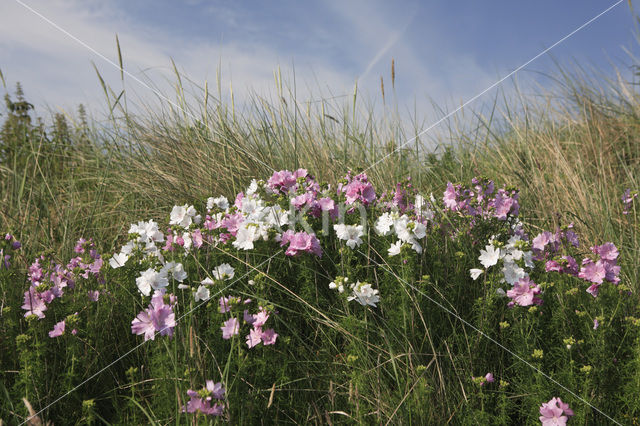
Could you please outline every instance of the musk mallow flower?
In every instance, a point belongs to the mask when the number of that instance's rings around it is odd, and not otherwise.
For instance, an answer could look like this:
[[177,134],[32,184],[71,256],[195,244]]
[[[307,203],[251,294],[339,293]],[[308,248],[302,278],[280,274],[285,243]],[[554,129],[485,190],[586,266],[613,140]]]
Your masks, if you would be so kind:
[[488,268],[497,264],[497,263],[500,258],[501,253],[500,249],[495,247],[491,244],[486,245],[485,249],[480,251],[480,255],[478,259],[485,268]]
[[364,234],[362,225],[357,225],[335,224],[334,229],[338,238],[339,239],[345,241],[347,246],[353,249],[357,246],[361,245],[364,241],[360,238],[365,235]]
[[222,327],[220,327],[222,331],[222,335],[223,339],[228,340],[233,336],[239,334],[239,321],[234,317],[229,319],[224,322]]
[[198,412],[206,415],[219,416],[223,414],[223,405],[217,402],[211,405],[212,399],[220,400],[224,399],[225,389],[222,383],[214,383],[213,380],[206,380],[206,387],[198,391],[190,389],[186,393],[190,398],[186,405],[182,407],[182,412],[194,413]]
[[169,284],[166,270],[157,271],[153,268],[149,268],[141,273],[141,275],[136,279],[136,283],[139,290],[144,296],[149,296],[152,289],[156,290],[166,288]]
[[470,275],[473,280],[477,280],[477,278],[485,271],[482,269],[473,268],[469,270],[470,274]]
[[125,265],[128,259],[129,259],[129,255],[126,254],[122,252],[121,253],[117,253],[112,256],[109,261],[110,266],[115,269]]
[[58,337],[64,334],[65,328],[65,320],[64,320],[55,324],[53,330],[48,333],[50,338]]
[[233,278],[235,273],[235,269],[227,263],[223,263],[215,268],[212,272],[213,276],[216,280],[229,280]]
[[245,250],[250,250],[254,248],[254,242],[258,240],[261,236],[259,232],[259,227],[254,224],[249,224],[243,223],[238,229],[236,235],[236,240],[232,244],[235,248]]
[[177,225],[183,228],[188,228],[191,224],[195,222],[197,224],[200,220],[198,215],[197,217],[197,212],[193,206],[186,204],[182,206],[174,206],[170,214],[170,225]]
[[593,283],[602,284],[603,281],[606,275],[606,270],[604,265],[602,261],[593,262],[591,259],[586,259],[583,261],[583,265],[578,274],[578,277]]
[[204,285],[200,285],[197,290],[194,294],[194,298],[195,302],[208,300],[210,296],[210,290],[206,287]]
[[[172,295],[166,295],[161,291],[156,291],[153,296],[150,304],[148,308],[140,312],[132,322],[132,333],[137,335],[144,334],[146,340],[154,340],[156,332],[162,335],[167,335],[172,336],[174,328],[176,325],[175,314],[172,307],[175,303],[175,297]],[[165,295],[169,299],[169,304],[165,303]]]
[[212,210],[214,206],[215,206],[222,210],[226,211],[229,207],[229,202],[227,198],[223,196],[222,196],[214,198],[215,197],[209,197],[207,200],[207,204],[206,206],[207,210]]
[[364,306],[368,305],[376,308],[376,304],[380,300],[378,295],[379,293],[378,289],[373,289],[371,285],[367,283],[359,281],[351,286],[352,290],[352,295],[347,298],[348,301],[356,300],[359,303]]
[[541,292],[540,287],[532,281],[531,281],[529,277],[524,277],[515,283],[513,288],[506,292],[507,296],[513,300],[512,302],[520,306],[528,306],[541,303],[541,300],[535,296]]
[[400,239],[394,243],[392,243],[390,247],[387,251],[389,256],[392,257],[397,255],[400,254],[403,243]]
[[261,343],[262,339],[262,332],[261,328],[258,327],[256,328],[251,329],[249,335],[247,335],[246,339],[246,343],[249,348],[252,348]]
[[98,290],[94,290],[94,291],[89,290],[88,293],[88,297],[90,301],[96,302],[98,301],[100,292]]
[[262,332],[261,337],[262,341],[265,346],[267,345],[271,345],[275,344],[278,334],[272,329],[267,329]]
[[168,277],[169,272],[173,278],[177,281],[181,283],[187,278],[187,274],[182,264],[171,261],[166,263],[161,270],[161,273]]
[[389,212],[386,212],[379,216],[375,223],[374,228],[378,235],[383,236],[390,235],[392,232],[392,228],[394,224],[395,219],[393,214]]
[[313,253],[320,257],[322,256],[322,250],[320,246],[320,242],[314,234],[309,234],[303,231],[295,232],[292,230],[288,230],[282,234],[280,244],[282,246],[289,245],[284,254],[288,256],[294,256],[302,252],[306,252]]
[[40,319],[45,317],[44,313],[47,309],[46,302],[42,298],[36,290],[32,285],[24,294],[24,303],[21,308],[26,310],[24,317],[27,317],[31,315],[36,315]]
[[539,418],[543,426],[562,425],[566,425],[568,418],[574,415],[574,412],[569,408],[568,404],[562,402],[560,398],[555,397],[546,403],[543,403],[539,409],[541,415]]

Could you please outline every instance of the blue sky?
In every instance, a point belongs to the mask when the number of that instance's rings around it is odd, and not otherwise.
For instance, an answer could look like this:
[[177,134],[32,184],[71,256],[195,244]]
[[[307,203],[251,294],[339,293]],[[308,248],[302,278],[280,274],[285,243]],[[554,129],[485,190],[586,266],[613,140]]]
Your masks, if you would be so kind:
[[[222,70],[222,89],[226,97],[231,84],[238,101],[253,91],[260,94],[274,93],[274,71],[279,65],[290,84],[295,66],[296,90],[300,100],[351,94],[357,80],[360,93],[379,103],[381,75],[390,94],[390,59],[396,61],[396,99],[401,108],[428,110],[431,100],[446,109],[462,104],[617,1],[613,0],[549,1],[404,1],[400,2],[319,0],[314,2],[288,1],[205,1],[129,0],[103,1],[20,0],[99,52],[116,62],[115,33],[119,35],[126,70],[171,97],[171,57],[183,74],[197,83],[215,87],[217,67]],[[119,73],[114,67],[13,0],[0,1],[0,66],[10,90],[21,80],[29,99],[42,108],[73,110],[80,101],[93,110],[102,106],[102,92],[91,64],[93,60],[109,83],[120,88]],[[632,17],[627,0],[550,52],[563,65],[573,61],[611,73],[611,61],[623,67],[632,62],[627,52],[638,52]],[[547,85],[540,75],[556,71],[550,57],[545,55],[517,74],[520,83],[529,88],[534,80]],[[126,76],[128,92],[144,100],[154,98],[153,92]],[[491,92],[476,101],[491,101]]]

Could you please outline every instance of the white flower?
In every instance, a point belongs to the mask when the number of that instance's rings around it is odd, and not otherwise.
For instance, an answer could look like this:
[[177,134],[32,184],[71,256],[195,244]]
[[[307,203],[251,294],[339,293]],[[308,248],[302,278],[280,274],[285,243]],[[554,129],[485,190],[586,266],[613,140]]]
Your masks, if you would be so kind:
[[408,216],[404,215],[395,220],[394,225],[395,231],[398,236],[401,240],[405,242],[409,242],[413,237],[412,232],[409,228],[409,221]]
[[485,268],[487,268],[491,266],[496,265],[500,257],[500,249],[495,248],[493,245],[486,245],[485,250],[481,250],[480,253],[481,253],[478,259]]
[[210,277],[209,279],[208,277],[201,281],[201,284],[206,286],[213,285],[214,283],[214,282]]
[[216,280],[228,280],[233,278],[235,273],[234,268],[227,263],[223,263],[215,268],[212,272],[213,276]]
[[192,245],[192,239],[190,233],[186,232],[182,235],[183,241],[184,242],[183,244],[184,250],[188,252],[190,249]]
[[532,251],[526,251],[528,252],[524,252],[523,255],[524,263],[527,268],[533,269],[535,265],[534,265],[532,257],[533,255]]
[[375,224],[375,230],[378,235],[382,236],[391,235],[391,228],[394,222],[394,220],[391,213],[386,212],[381,215],[377,220]]
[[170,214],[170,225],[178,225],[186,229],[193,223],[193,220],[197,213],[194,207],[186,204],[183,206],[174,206]]
[[528,275],[524,270],[524,269],[519,266],[513,261],[505,261],[502,271],[504,276],[504,280],[509,284],[513,285],[522,278]]
[[167,262],[163,268],[164,273],[168,275],[169,272],[171,272],[173,278],[177,281],[181,283],[187,278],[187,274],[182,264],[173,262]]
[[289,225],[289,213],[285,210],[284,210],[278,205],[267,207],[267,212],[265,218],[266,223],[273,227],[279,228],[285,225]]
[[136,279],[136,283],[139,290],[144,296],[149,296],[151,292],[151,289],[157,290],[168,286],[168,279],[165,271],[156,271],[152,268],[150,268],[142,272],[140,276]]
[[122,253],[114,254],[113,256],[109,261],[110,266],[113,268],[118,268],[125,265],[129,257],[128,255],[121,252]]
[[243,223],[238,230],[236,236],[236,240],[232,244],[236,249],[250,250],[254,248],[254,241],[258,240],[260,236],[258,227],[254,225]]
[[160,242],[164,241],[164,237],[163,233],[159,229],[157,223],[150,219],[148,222],[139,221],[138,224],[131,224],[128,234],[138,234],[137,242],[146,244],[152,242]]
[[477,280],[477,278],[485,271],[481,269],[472,268],[474,269],[470,269],[470,275],[473,280]]
[[209,210],[213,209],[214,205],[221,209],[226,211],[229,207],[229,203],[227,198],[223,196],[221,196],[216,198],[212,197],[208,198],[207,201],[207,209]]
[[194,298],[196,302],[200,301],[200,300],[204,301],[208,300],[210,296],[210,292],[208,288],[203,285],[200,285],[197,290],[194,294]]
[[352,295],[347,298],[348,301],[356,300],[359,303],[364,306],[368,305],[376,308],[376,304],[380,300],[378,295],[379,291],[372,288],[371,284],[365,283],[360,283],[359,281],[354,285],[352,285],[353,292]]
[[360,245],[363,241],[360,237],[364,236],[363,227],[362,225],[355,225],[335,224],[334,229],[338,238],[342,240],[346,241],[346,245],[352,249]]
[[258,189],[258,183],[256,179],[253,179],[248,187],[245,192],[245,195],[250,196],[254,194],[255,194]]
[[390,257],[393,256],[400,254],[403,242],[399,240],[392,244],[388,250],[388,253]]
[[184,284],[180,284],[176,287],[181,290],[189,289],[191,287],[188,285]]
[[501,297],[505,297],[506,295],[506,293],[504,289],[500,288],[499,287],[496,291],[496,294]]
[[418,222],[414,222],[415,224],[413,231],[414,234],[416,238],[421,239],[425,237],[426,235],[426,226],[423,224]]

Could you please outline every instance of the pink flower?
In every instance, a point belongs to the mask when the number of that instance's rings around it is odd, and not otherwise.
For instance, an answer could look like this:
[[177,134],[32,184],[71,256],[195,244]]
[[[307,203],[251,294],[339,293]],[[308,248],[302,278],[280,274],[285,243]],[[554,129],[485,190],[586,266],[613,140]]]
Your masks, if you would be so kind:
[[[220,416],[223,412],[223,405],[217,403],[211,405],[212,398],[220,400],[224,398],[225,390],[221,383],[214,384],[212,380],[206,380],[206,387],[199,392],[189,389],[186,394],[191,398],[186,405],[182,407],[182,412],[194,413],[199,412],[206,415]],[[208,396],[202,398],[201,394],[208,395]]]
[[261,309],[256,315],[253,315],[253,322],[250,323],[254,326],[254,327],[259,328],[263,326],[265,324],[269,317],[269,315],[265,310]]
[[239,324],[237,318],[233,317],[224,322],[222,327],[220,327],[222,331],[223,335],[223,339],[228,340],[233,336],[239,334]]
[[100,294],[98,290],[93,291],[89,290],[88,292],[88,296],[89,300],[94,301],[92,302],[97,302],[99,298],[99,294]]
[[64,320],[55,324],[53,330],[48,333],[50,338],[58,337],[64,334],[65,328],[65,322]]
[[262,335],[262,331],[259,327],[251,329],[249,334],[246,338],[246,342],[248,347],[251,348],[257,345],[261,342]]
[[275,344],[278,334],[272,329],[267,329],[262,332],[261,340],[262,339],[264,345],[271,345]]
[[495,379],[492,373],[487,373],[485,376],[485,378],[486,382],[491,383],[492,383],[496,380]]
[[359,201],[366,206],[372,203],[376,198],[375,190],[372,185],[368,181],[367,175],[365,173],[361,173],[353,178],[348,184],[340,189],[345,193],[347,204],[352,204]]
[[601,285],[602,284],[595,283],[593,284],[587,288],[586,292],[592,295],[594,298],[598,296],[599,288]]
[[613,243],[607,242],[600,246],[595,246],[591,248],[592,251],[600,256],[601,259],[609,261],[615,261],[619,255],[619,251]]
[[606,271],[602,261],[598,261],[595,263],[589,259],[583,259],[583,266],[578,274],[578,277],[583,279],[594,283],[601,284],[606,276]]
[[229,301],[230,299],[226,297],[222,296],[219,300],[219,312],[222,313],[226,313],[230,311],[231,307]]
[[196,248],[200,248],[203,244],[203,237],[200,229],[195,229],[197,230],[194,230],[191,236],[192,236],[193,246]]
[[154,341],[155,335],[155,328],[152,321],[148,309],[140,312],[137,316],[132,322],[132,333],[137,335],[144,334],[145,340],[146,341],[150,339]]
[[569,408],[568,404],[562,402],[560,398],[553,397],[548,403],[543,403],[539,410],[541,415],[539,418],[543,426],[544,425],[565,425],[569,417],[574,415],[573,411]]
[[161,335],[167,335],[172,336],[176,325],[175,314],[173,311],[173,304],[175,304],[175,296],[169,295],[170,304],[165,304],[164,299],[164,293],[156,291],[152,298],[151,303],[147,309],[140,312],[132,322],[132,333],[138,335],[145,334],[145,341],[150,339],[154,340],[156,331]]
[[288,244],[290,245],[284,253],[289,256],[294,256],[302,252],[306,252],[313,253],[320,257],[322,256],[322,250],[318,239],[313,235],[302,231],[295,233],[291,230],[288,230],[282,234],[280,245],[284,246]]
[[551,240],[552,234],[548,231],[544,231],[544,232],[535,237],[532,242],[532,248],[533,250],[544,251],[545,247]]
[[454,211],[458,211],[458,205],[457,201],[458,193],[456,187],[450,182],[447,183],[447,188],[444,193],[443,201],[446,207]]
[[540,293],[540,288],[528,277],[524,277],[515,283],[513,288],[507,291],[507,296],[511,298],[517,304],[521,306],[529,306],[535,303],[540,305],[541,300],[534,296]]
[[36,315],[41,319],[45,317],[43,312],[47,310],[46,303],[32,285],[29,290],[24,293],[24,303],[21,308],[26,310],[24,316],[27,317],[31,315]]

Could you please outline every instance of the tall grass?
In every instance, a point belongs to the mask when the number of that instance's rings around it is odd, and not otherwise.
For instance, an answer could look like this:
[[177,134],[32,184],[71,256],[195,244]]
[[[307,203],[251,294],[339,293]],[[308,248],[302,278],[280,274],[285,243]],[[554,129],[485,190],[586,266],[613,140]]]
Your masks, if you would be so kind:
[[[11,231],[23,242],[25,261],[46,250],[59,260],[68,259],[78,237],[92,237],[101,251],[112,250],[133,221],[164,217],[174,204],[202,205],[208,195],[234,196],[253,178],[264,179],[275,170],[305,167],[321,181],[335,183],[350,169],[365,168],[388,156],[366,172],[379,189],[409,177],[418,191],[440,198],[447,181],[467,181],[479,174],[520,188],[526,222],[547,230],[573,221],[588,245],[610,240],[620,247],[624,284],[633,289],[631,300],[637,300],[639,247],[637,214],[622,215],[621,195],[625,188],[638,188],[640,172],[640,98],[634,85],[621,79],[599,82],[561,70],[557,84],[546,93],[488,104],[488,118],[477,112],[471,127],[449,119],[445,128],[403,146],[420,128],[409,128],[395,112],[377,116],[355,90],[351,97],[304,103],[278,76],[274,101],[254,94],[243,106],[221,103],[222,92],[209,93],[209,87],[183,86],[184,79],[176,72],[176,100],[133,113],[127,109],[127,94],[103,84],[108,114],[101,120],[89,117],[82,111],[72,116],[55,116],[51,127],[37,120],[20,90],[7,100],[7,114],[1,135],[0,168],[0,229]],[[558,282],[558,297],[548,304],[559,314],[527,323],[513,321],[509,329],[496,328],[502,313],[485,309],[496,300],[482,289],[468,290],[468,271],[478,256],[470,242],[442,246],[436,238],[430,242],[443,256],[429,255],[414,264],[385,264],[374,253],[385,249],[372,243],[366,261],[345,255],[341,264],[275,259],[265,275],[251,269],[259,260],[238,257],[229,252],[212,254],[216,260],[235,262],[258,281],[259,291],[296,322],[279,324],[288,338],[279,353],[225,361],[224,354],[239,351],[237,347],[210,347],[220,316],[215,312],[203,318],[189,318],[188,335],[140,351],[114,369],[103,382],[82,387],[79,395],[53,413],[82,404],[79,421],[96,421],[105,416],[115,422],[128,423],[176,420],[180,389],[200,369],[224,372],[237,368],[235,396],[246,405],[233,407],[233,419],[241,423],[272,422],[446,423],[531,422],[538,414],[521,412],[515,402],[527,407],[540,403],[534,397],[549,384],[527,370],[518,371],[512,358],[427,300],[425,294],[486,332],[510,340],[518,354],[530,354],[542,340],[535,330],[550,323],[560,329],[576,319],[564,309],[566,282]],[[48,362],[41,346],[30,346],[28,323],[20,319],[19,306],[25,274],[14,275],[19,291],[3,288],[2,313],[6,335],[17,341],[20,362],[3,357],[3,379],[18,386],[4,390],[3,417],[25,411],[9,398],[26,389],[39,408],[58,394],[54,382],[33,383],[24,373],[33,370],[49,378],[79,359],[92,358],[76,346],[65,361]],[[378,315],[366,316],[347,315],[349,307],[332,306],[316,285],[340,269],[370,274],[387,294]],[[94,322],[109,318],[112,327],[94,340],[108,343],[91,366],[93,372],[134,344],[127,328],[140,303],[118,292],[121,304],[95,313]],[[478,391],[469,385],[469,377],[491,366],[514,375],[515,387],[504,392]],[[599,396],[593,403],[609,411],[624,406],[629,421],[637,421],[640,408],[632,400],[608,401]],[[564,372],[557,379],[586,393],[588,380]],[[619,353],[637,352],[637,337],[624,335],[631,344]],[[135,280],[134,274],[112,275],[117,284]],[[67,370],[66,389],[83,374]],[[581,414],[574,421],[585,423],[604,419]],[[615,388],[617,377],[599,384],[605,389]],[[258,291],[245,285],[237,290],[248,295]],[[535,364],[544,370],[553,366],[546,359]],[[416,283],[416,288],[399,285],[401,281]],[[127,337],[120,339],[115,331],[119,328]],[[31,362],[42,370],[25,369]],[[5,340],[3,348],[12,348],[14,343]]]

